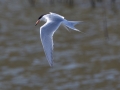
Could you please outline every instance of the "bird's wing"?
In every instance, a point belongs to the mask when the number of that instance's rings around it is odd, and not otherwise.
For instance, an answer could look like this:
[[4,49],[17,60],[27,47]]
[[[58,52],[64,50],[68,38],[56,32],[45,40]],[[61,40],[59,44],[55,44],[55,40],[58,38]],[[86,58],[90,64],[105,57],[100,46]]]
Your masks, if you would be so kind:
[[58,14],[50,12],[51,16],[52,15],[58,16],[64,19],[64,17]]
[[45,54],[49,63],[50,66],[53,66],[53,35],[56,30],[57,30],[60,25],[60,23],[52,22],[46,22],[40,29],[40,34],[41,40]]

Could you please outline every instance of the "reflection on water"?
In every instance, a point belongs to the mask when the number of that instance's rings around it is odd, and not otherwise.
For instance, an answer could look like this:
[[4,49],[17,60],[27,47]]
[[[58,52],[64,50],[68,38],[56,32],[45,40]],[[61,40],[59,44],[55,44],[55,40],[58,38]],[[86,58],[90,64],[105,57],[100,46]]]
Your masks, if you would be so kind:
[[[108,0],[105,1],[106,9],[107,29],[109,33],[109,39],[107,42],[104,37],[104,15],[103,8],[100,2],[96,2],[96,8],[91,8],[90,0],[85,0],[77,1],[79,0],[74,0],[73,7],[68,7],[66,4],[56,3],[57,1],[52,6],[43,0],[34,2],[35,6],[31,8],[29,1],[11,0],[12,1],[4,0],[0,0],[0,13],[1,11],[0,18],[0,90],[60,90],[116,90],[120,90],[120,61],[119,63],[120,57],[120,48],[119,50],[120,42],[120,34],[119,36],[120,30],[120,24],[119,26],[120,20],[120,5],[119,7],[120,2],[119,0],[115,0],[115,8],[111,7],[111,2]],[[66,19],[71,20],[79,20],[85,21],[76,27],[86,34],[71,31],[69,32],[62,27],[61,27],[55,32],[54,39],[54,67],[50,68],[45,56],[43,50],[39,36],[39,27],[45,23],[41,22],[38,26],[34,26],[37,19],[39,15],[50,12],[54,12],[63,15]]]

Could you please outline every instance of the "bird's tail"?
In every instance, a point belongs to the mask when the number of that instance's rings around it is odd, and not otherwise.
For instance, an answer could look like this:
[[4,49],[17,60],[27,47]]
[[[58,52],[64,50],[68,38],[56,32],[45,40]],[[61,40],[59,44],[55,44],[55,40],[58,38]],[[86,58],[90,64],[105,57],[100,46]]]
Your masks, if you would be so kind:
[[81,22],[83,21],[68,21],[67,20],[63,21],[64,28],[65,27],[68,31],[68,27],[69,28],[73,30],[81,32],[73,26],[75,26],[75,25],[80,23]]

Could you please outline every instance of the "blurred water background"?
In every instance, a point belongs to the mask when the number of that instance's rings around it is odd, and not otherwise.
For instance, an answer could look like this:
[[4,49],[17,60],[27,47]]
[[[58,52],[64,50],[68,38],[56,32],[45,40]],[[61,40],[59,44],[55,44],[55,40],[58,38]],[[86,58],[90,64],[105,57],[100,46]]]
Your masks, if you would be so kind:
[[[120,90],[120,0],[0,0],[0,90]],[[61,26],[54,35],[54,66],[52,69],[49,65],[46,59],[40,39],[39,32],[39,27],[45,23],[43,22],[36,26],[34,26],[37,19],[41,14],[45,14],[50,12],[53,12],[62,15],[69,20],[78,20],[85,21],[75,27],[85,33],[81,33],[73,31],[68,32],[65,28]]]

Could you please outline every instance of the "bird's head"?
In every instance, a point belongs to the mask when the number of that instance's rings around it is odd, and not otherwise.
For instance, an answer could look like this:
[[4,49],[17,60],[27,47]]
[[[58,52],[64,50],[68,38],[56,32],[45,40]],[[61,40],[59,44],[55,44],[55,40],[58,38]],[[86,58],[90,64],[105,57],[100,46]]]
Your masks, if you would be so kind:
[[41,15],[40,16],[36,22],[35,27],[41,20],[42,22],[43,17],[45,14]]

